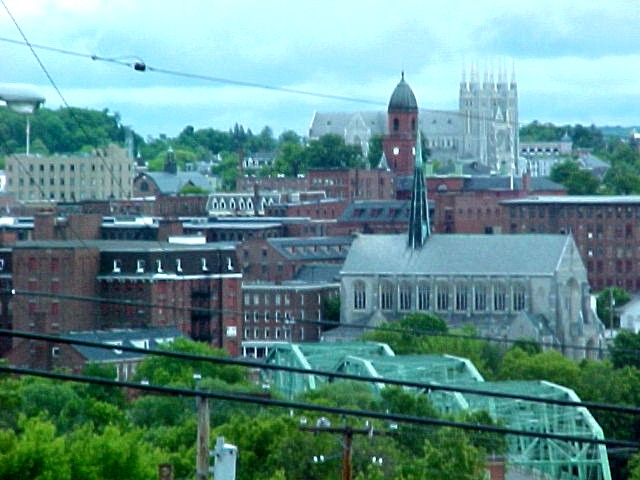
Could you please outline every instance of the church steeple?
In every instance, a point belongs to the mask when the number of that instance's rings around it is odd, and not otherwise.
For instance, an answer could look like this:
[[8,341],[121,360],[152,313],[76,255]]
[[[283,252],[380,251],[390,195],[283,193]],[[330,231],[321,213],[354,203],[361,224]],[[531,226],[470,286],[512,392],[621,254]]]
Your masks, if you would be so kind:
[[412,249],[419,249],[425,244],[430,234],[430,224],[425,182],[422,165],[423,161],[422,156],[422,145],[420,132],[418,129],[415,147],[415,157],[413,183],[410,212],[408,246]]

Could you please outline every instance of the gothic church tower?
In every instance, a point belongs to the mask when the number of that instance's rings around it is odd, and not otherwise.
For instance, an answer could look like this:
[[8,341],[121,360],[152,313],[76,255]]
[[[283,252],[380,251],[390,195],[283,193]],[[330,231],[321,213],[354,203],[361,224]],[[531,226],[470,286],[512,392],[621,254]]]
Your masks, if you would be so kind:
[[485,72],[483,82],[479,81],[478,74],[472,66],[468,82],[464,73],[460,84],[459,101],[459,110],[463,120],[461,159],[471,159],[506,174],[513,173],[518,173],[517,159],[518,155],[518,102],[517,87],[514,73],[509,83],[505,73],[501,71],[496,82],[491,74]]

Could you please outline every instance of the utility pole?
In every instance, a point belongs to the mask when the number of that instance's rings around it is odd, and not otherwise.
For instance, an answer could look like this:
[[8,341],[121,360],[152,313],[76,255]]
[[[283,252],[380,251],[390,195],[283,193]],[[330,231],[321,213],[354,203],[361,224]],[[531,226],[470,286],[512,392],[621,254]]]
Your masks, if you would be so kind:
[[368,421],[366,427],[362,428],[353,428],[349,426],[339,427],[331,427],[327,420],[321,422],[322,418],[316,426],[300,426],[301,431],[308,431],[316,433],[328,433],[341,434],[343,439],[342,442],[342,469],[341,480],[352,480],[352,443],[354,435],[366,435],[370,437],[374,435],[384,435],[395,434],[395,431],[385,432],[387,431],[374,431],[372,425]]
[[[196,457],[196,480],[209,480],[209,424],[210,420],[208,398],[203,395],[196,395],[197,417],[197,434]],[[193,374],[196,381],[196,389],[199,390],[199,382],[201,378],[200,374]]]

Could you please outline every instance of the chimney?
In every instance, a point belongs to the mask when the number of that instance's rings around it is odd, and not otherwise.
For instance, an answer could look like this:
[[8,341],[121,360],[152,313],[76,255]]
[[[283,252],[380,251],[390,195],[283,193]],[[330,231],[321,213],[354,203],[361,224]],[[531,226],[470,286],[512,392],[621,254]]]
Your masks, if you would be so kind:
[[34,215],[34,219],[33,240],[55,240],[55,234],[56,214],[51,211],[39,211]]
[[531,174],[528,170],[523,173],[522,178],[522,190],[528,194],[531,190]]
[[166,242],[172,236],[178,236],[183,235],[184,232],[182,222],[178,218],[174,217],[169,217],[167,218],[163,218],[159,220],[158,229],[158,236],[157,240],[161,242]]

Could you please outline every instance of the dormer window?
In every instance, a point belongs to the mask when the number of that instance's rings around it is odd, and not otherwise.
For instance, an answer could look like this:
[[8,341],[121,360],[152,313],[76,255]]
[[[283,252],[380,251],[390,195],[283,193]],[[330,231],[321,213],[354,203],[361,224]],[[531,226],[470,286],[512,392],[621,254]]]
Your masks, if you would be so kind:
[[119,259],[115,259],[113,262],[113,273],[121,273],[122,263],[123,262]]
[[183,271],[182,265],[181,263],[181,259],[177,259],[176,262],[176,272],[178,273],[182,273]]
[[201,268],[203,272],[208,272],[207,259],[203,257],[202,259],[201,257]]
[[136,273],[144,273],[145,265],[145,261],[141,259],[139,259],[137,260]]

